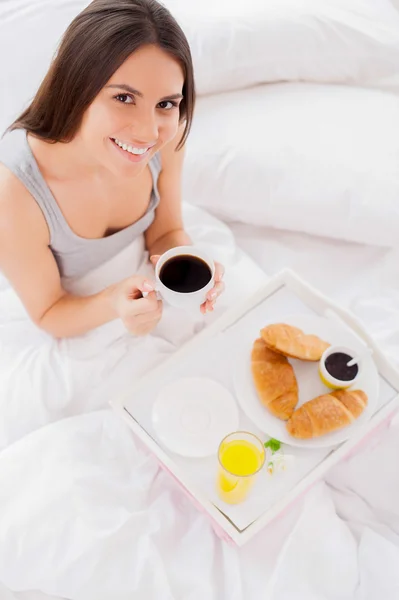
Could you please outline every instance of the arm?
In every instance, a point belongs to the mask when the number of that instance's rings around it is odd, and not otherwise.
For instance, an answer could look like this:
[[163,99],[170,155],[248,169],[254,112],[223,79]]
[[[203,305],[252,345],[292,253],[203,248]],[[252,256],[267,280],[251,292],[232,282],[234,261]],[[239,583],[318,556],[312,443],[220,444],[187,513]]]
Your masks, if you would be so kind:
[[[182,129],[177,135],[161,152],[162,170],[159,177],[158,186],[161,200],[156,211],[155,220],[145,234],[146,247],[154,265],[160,255],[171,248],[182,245],[191,245],[192,241],[184,230],[181,205],[181,181],[184,156],[184,147],[176,152],[175,150],[181,137]],[[217,297],[224,291],[224,285],[222,281],[224,270],[220,264],[216,263],[215,286],[207,295],[207,300],[201,306],[201,312],[205,313],[208,310],[212,310]]]
[[[121,310],[118,306],[115,292],[118,285],[109,287],[97,294],[86,297],[75,296],[67,293],[63,290],[57,265],[49,247],[49,234],[47,225],[40,209],[24,186],[0,164],[0,269],[12,286],[20,298],[33,322],[48,333],[56,337],[70,337],[82,334],[120,316]],[[130,289],[136,289],[131,284]],[[127,293],[127,298],[132,299]]]
[[175,138],[164,147],[161,151],[162,170],[159,177],[158,186],[161,200],[157,208],[154,221],[145,234],[145,243],[150,256],[161,254],[171,248],[182,245],[191,245],[191,241],[184,229],[182,217],[181,200],[181,181],[184,156],[184,147],[176,152],[175,150],[181,137],[182,131],[180,127],[178,133]]

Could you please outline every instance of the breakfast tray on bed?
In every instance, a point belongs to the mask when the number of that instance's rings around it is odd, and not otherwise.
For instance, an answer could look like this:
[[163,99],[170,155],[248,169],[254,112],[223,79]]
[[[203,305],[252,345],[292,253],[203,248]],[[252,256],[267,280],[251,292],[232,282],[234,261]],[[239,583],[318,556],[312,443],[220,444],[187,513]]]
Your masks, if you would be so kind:
[[[209,516],[218,535],[238,545],[244,544],[299,497],[331,467],[366,442],[366,438],[389,420],[399,407],[399,372],[388,360],[354,315],[339,306],[312,287],[290,270],[284,270],[272,278],[260,289],[246,300],[228,311],[159,366],[134,383],[127,392],[111,401],[111,405],[189,496],[198,508]],[[270,427],[257,417],[257,411],[267,411],[261,405],[245,404],[254,391],[242,389],[239,401],[237,395],[242,385],[242,377],[238,376],[242,368],[249,369],[251,343],[259,334],[259,330],[268,323],[295,322],[296,317],[301,323],[323,323],[327,331],[342,332],[342,337],[349,336],[358,344],[359,350],[366,345],[371,350],[374,370],[375,400],[355,423],[350,425],[342,437],[342,431],[304,444],[282,439],[287,467],[284,471],[277,469],[271,475],[265,467],[258,476],[254,488],[246,501],[237,505],[226,504],[218,497],[215,487],[217,468],[217,454],[204,458],[187,458],[170,451],[159,439],[152,423],[152,406],[163,388],[175,380],[187,377],[202,377],[212,379],[225,387],[235,398],[239,412],[239,430],[251,431],[265,442],[271,437],[280,439],[281,422]],[[317,363],[302,368],[308,370],[301,374],[301,381],[318,381]]]

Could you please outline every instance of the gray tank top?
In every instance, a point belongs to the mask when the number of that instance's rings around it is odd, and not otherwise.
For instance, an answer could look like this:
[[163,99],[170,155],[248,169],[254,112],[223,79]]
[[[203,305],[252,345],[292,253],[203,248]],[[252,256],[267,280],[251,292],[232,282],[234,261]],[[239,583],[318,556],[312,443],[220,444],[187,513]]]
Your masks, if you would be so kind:
[[115,233],[103,238],[95,239],[82,238],[73,232],[64,217],[62,212],[43,177],[29,145],[25,129],[18,129],[6,134],[0,141],[0,162],[19,178],[31,194],[41,209],[46,220],[50,234],[50,242],[49,246],[57,263],[61,277],[79,277],[105,262],[126,247],[146,230],[154,220],[155,210],[160,200],[157,185],[158,178],[161,168],[159,153],[155,155],[149,162],[149,166],[153,180],[153,186],[149,205],[144,216],[131,225]]

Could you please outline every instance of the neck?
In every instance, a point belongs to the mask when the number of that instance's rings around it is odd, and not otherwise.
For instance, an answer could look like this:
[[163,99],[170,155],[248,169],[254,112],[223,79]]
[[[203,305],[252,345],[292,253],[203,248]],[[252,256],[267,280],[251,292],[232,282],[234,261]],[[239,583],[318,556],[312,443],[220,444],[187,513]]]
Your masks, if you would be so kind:
[[92,157],[87,150],[83,141],[78,135],[74,137],[72,141],[66,143],[58,142],[52,144],[29,134],[28,138],[30,146],[41,169],[44,173],[46,177],[63,181],[68,180],[84,179],[88,177],[104,181],[111,181],[116,178],[112,173]]

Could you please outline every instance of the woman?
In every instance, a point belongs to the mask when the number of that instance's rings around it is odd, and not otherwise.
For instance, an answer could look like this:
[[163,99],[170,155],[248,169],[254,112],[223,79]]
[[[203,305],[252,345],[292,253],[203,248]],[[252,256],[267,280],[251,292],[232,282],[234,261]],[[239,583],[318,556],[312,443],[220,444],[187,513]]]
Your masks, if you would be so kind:
[[[117,318],[135,335],[149,334],[161,319],[162,305],[157,298],[151,281],[135,274],[90,296],[73,295],[62,286],[64,278],[82,276],[111,258],[143,234],[152,263],[168,248],[191,243],[182,224],[180,184],[185,142],[192,122],[195,96],[192,63],[188,43],[181,29],[168,11],[155,0],[94,0],[71,24],[65,33],[58,52],[32,103],[12,125],[0,143],[0,270],[20,297],[32,321],[41,329],[57,338],[78,336]],[[201,308],[202,313],[213,310],[215,299],[223,291],[222,267],[217,264],[216,283]]]
[[[203,517],[181,501],[171,503],[176,494],[171,478],[158,474],[156,465],[111,410],[92,410],[107,406],[109,399],[176,348],[176,343],[159,332],[172,320],[164,319],[155,333],[142,338],[127,334],[125,327],[137,336],[151,332],[161,318],[161,306],[151,289],[151,281],[140,274],[117,281],[142,265],[130,248],[144,250],[143,238],[152,260],[170,247],[190,242],[183,229],[180,201],[180,183],[184,144],[190,128],[194,103],[194,86],[190,51],[184,35],[168,11],[153,0],[95,0],[69,26],[56,57],[35,98],[0,142],[0,269],[8,281],[5,291],[0,281],[0,446],[10,446],[0,454],[0,487],[12,502],[1,496],[0,531],[5,527],[0,555],[0,582],[20,590],[36,589],[71,598],[172,597],[168,592],[172,571],[159,575],[162,540],[183,538],[182,551],[186,554],[191,537],[182,533],[187,521],[191,531],[205,531],[205,544],[213,558],[211,531]],[[244,296],[264,279],[249,260],[240,266],[239,293]],[[210,310],[223,288],[219,266],[216,286],[201,311]],[[185,315],[176,311],[173,335],[183,336]],[[21,475],[13,453],[20,449],[27,472]],[[24,487],[21,494],[7,481],[7,472]],[[17,498],[29,498],[20,519]],[[16,307],[13,287],[23,302]],[[103,472],[103,458],[114,474]],[[47,458],[58,471],[49,473]],[[234,247],[234,270],[239,266]],[[23,523],[23,536],[19,535],[18,523]],[[59,535],[59,526],[69,533]],[[107,278],[113,283],[100,286]]]

